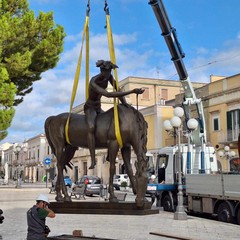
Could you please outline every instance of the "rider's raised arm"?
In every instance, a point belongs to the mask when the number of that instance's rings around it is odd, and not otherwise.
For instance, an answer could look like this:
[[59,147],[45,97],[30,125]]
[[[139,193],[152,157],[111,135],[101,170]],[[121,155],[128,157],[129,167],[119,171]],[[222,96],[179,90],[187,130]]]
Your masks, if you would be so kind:
[[139,89],[137,88],[129,91],[121,92],[109,92],[104,89],[96,84],[95,81],[91,81],[90,83],[93,90],[102,95],[103,96],[110,98],[122,97],[133,93],[138,94],[144,93],[142,92],[145,90]]
[[[112,75],[111,76],[111,77],[109,81],[111,85],[115,88],[116,91],[122,92],[120,88],[118,89],[117,90],[117,85],[116,81]],[[120,97],[119,98],[119,99],[123,105],[129,106],[128,105],[128,104],[124,96]]]

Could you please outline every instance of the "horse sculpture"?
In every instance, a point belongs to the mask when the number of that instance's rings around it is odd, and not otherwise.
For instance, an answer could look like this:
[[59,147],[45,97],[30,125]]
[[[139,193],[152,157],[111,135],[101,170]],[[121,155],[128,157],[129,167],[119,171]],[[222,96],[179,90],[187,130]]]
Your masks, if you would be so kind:
[[[127,107],[123,105],[118,105],[119,117],[119,124],[122,137],[123,147],[121,148],[121,152],[126,169],[128,175],[134,191],[136,194],[136,205],[141,208],[146,200],[145,195],[147,184],[147,177],[146,172],[147,164],[146,160],[147,124],[141,113],[132,107]],[[45,131],[48,142],[57,160],[58,175],[56,187],[56,201],[71,201],[71,197],[68,195],[63,176],[63,170],[66,170],[66,166],[71,166],[70,162],[73,157],[75,152],[79,147],[88,148],[87,139],[87,125],[85,119],[85,115],[71,113],[69,125],[69,133],[68,133],[71,145],[66,142],[65,131],[65,126],[69,113],[63,113],[56,116],[51,116],[46,119],[45,124]],[[96,119],[95,137],[96,141],[96,149],[107,148],[110,165],[109,190],[108,188],[110,202],[117,202],[117,198],[114,194],[113,181],[113,177],[115,173],[115,161],[119,148],[114,129],[114,116],[113,107],[111,109],[98,115]],[[138,159],[135,164],[136,170],[135,176],[134,177],[130,162],[131,152],[131,145]]]

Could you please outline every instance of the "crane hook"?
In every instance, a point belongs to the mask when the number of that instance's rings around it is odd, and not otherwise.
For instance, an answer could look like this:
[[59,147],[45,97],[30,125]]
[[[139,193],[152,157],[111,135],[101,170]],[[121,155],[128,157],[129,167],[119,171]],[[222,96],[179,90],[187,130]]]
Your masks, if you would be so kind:
[[106,15],[109,15],[109,8],[107,2],[107,0],[105,0],[105,3],[104,10],[106,13]]
[[89,16],[90,10],[90,0],[88,0],[86,11],[86,15]]

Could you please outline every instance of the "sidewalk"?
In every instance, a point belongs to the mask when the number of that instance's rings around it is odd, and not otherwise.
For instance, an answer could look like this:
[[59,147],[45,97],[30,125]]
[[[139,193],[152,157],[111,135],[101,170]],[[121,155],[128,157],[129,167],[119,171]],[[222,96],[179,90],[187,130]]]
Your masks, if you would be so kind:
[[[40,182],[32,183],[28,183],[22,182],[20,186],[20,188],[46,188],[46,182]],[[16,181],[11,180],[8,184],[0,184],[0,189],[3,188],[15,188],[16,186]],[[51,183],[49,181],[47,184],[47,188],[51,187]]]
[[[57,236],[65,234],[72,234],[72,230],[82,230],[84,236],[90,237],[94,236],[100,238],[130,240],[154,240],[171,239],[166,236],[177,236],[173,239],[212,240],[240,240],[240,226],[211,220],[188,216],[188,220],[173,220],[173,213],[161,212],[157,214],[143,216],[125,215],[110,215],[72,214],[57,214],[56,218],[52,219],[47,219],[47,224],[51,230],[50,236]],[[36,196],[40,193],[48,194],[50,201],[54,201],[55,194],[49,194],[49,188],[44,188],[44,184],[40,184],[35,188],[31,188],[25,185],[20,189],[0,187],[0,208],[3,209],[5,218],[3,224],[0,225],[0,234],[3,240],[25,240],[27,230],[26,218],[26,212],[35,202]],[[73,197],[73,201],[105,201],[97,196],[95,197],[87,197],[86,200],[75,200]],[[125,201],[134,201],[134,197],[132,193],[128,193]],[[161,234],[159,235],[153,235],[152,233]]]

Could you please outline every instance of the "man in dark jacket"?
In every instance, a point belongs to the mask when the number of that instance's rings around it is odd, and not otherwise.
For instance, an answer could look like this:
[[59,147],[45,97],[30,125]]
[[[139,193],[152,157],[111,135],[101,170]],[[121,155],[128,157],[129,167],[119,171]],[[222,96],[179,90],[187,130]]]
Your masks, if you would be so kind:
[[37,197],[36,201],[36,205],[35,205],[27,211],[27,219],[28,229],[27,240],[44,240],[48,239],[46,238],[48,234],[50,231],[48,227],[47,227],[45,223],[46,221],[46,217],[54,218],[55,214],[52,210],[48,208],[49,202],[49,200],[47,196],[43,194],[41,194]]

